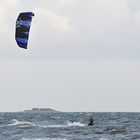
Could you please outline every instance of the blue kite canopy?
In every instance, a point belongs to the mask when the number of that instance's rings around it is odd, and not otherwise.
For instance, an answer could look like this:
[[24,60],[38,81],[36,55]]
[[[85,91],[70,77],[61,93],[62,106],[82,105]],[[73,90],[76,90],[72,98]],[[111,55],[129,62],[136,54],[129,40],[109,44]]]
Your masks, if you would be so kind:
[[15,38],[17,43],[19,47],[26,49],[27,49],[28,40],[29,36],[30,26],[31,26],[32,18],[34,15],[34,13],[30,12],[22,12],[24,13],[20,13],[17,19],[16,24],[16,29]]

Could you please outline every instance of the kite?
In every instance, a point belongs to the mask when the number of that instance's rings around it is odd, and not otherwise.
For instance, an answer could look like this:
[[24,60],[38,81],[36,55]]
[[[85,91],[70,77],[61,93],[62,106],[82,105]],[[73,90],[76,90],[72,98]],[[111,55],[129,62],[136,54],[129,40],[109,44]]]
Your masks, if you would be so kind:
[[28,40],[29,36],[30,28],[32,20],[32,18],[34,15],[34,13],[30,12],[22,12],[24,13],[20,13],[16,21],[16,29],[15,38],[17,43],[19,47],[26,49],[27,49]]

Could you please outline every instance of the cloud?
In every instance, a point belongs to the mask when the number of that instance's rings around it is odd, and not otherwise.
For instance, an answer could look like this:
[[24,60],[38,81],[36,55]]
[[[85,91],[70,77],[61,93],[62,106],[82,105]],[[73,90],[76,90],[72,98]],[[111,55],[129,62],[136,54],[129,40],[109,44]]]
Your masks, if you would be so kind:
[[14,8],[19,4],[19,0],[4,0],[6,1],[2,1],[0,7],[0,18],[2,21],[2,22],[6,24],[6,18],[10,16],[8,15],[12,14],[10,13],[13,12]]
[[17,17],[17,13],[16,13],[18,6],[20,2],[19,0],[5,0],[1,2],[0,9],[0,18],[1,22],[0,23],[0,32],[1,40],[0,45],[1,43],[0,48],[0,58],[5,58],[5,56],[9,56],[10,57],[13,51],[12,52],[13,41],[15,29],[14,26],[15,28],[15,21]]
[[69,5],[73,5],[75,2],[75,0],[58,0],[59,6],[64,8],[65,6]]
[[[93,54],[100,57],[103,56],[114,56],[118,57],[127,56],[131,56],[132,52],[135,57],[135,53],[139,50],[135,47],[140,45],[139,39],[140,25],[139,27],[140,17],[139,19],[140,14],[139,11],[132,14],[130,11],[130,5],[127,4],[130,3],[130,0],[94,0],[96,1],[90,0],[86,2],[83,0],[56,0],[55,2],[50,0],[42,1],[44,0],[36,1],[38,0],[27,2],[29,1],[10,0],[6,0],[1,2],[0,9],[0,17],[1,21],[0,26],[1,35],[3,38],[2,44],[6,46],[16,45],[14,41],[15,20],[20,12],[29,10],[35,12],[35,16],[33,19],[32,26],[30,32],[30,38],[29,45],[32,44],[34,49],[41,45],[42,47],[37,50],[36,54],[38,54],[38,50],[41,50],[44,46],[44,50],[40,54],[46,56],[44,52],[54,51],[54,49],[48,51],[46,47],[56,47],[60,49],[59,57],[64,58],[63,53],[65,57],[69,52],[70,56],[75,56],[81,53],[83,57],[90,55],[93,59]],[[66,46],[72,48],[68,50],[64,49]],[[5,40],[9,38],[9,43]],[[131,1],[131,3],[136,4],[135,2]],[[54,55],[50,56],[51,57],[55,57]],[[13,44],[10,42],[13,41]]]
[[140,10],[140,1],[138,0],[128,0],[127,2],[129,9],[132,14],[136,14],[134,13]]
[[140,11],[138,11],[133,15],[132,19],[133,17],[134,22],[139,24],[140,22]]
[[59,4],[64,5],[66,4],[66,0],[59,0]]
[[41,17],[45,18],[51,27],[52,27],[58,30],[63,31],[72,31],[73,29],[73,28],[70,24],[70,19],[68,17],[59,15],[55,13],[55,12],[51,10],[47,10],[42,8],[36,7],[38,8],[35,8],[34,12],[35,10],[35,12],[40,14],[40,18]]
[[20,0],[7,0],[7,5],[10,7],[14,7],[18,5],[19,1]]
[[[79,102],[78,109],[93,110],[93,106],[95,110],[99,111],[96,107],[101,105],[114,110],[113,108],[124,108],[124,103],[127,104],[130,111],[131,106],[135,107],[139,106],[138,96],[139,94],[139,85],[140,77],[139,73],[140,67],[139,57],[140,48],[139,50],[140,43],[139,39],[140,29],[140,15],[139,8],[134,12],[130,11],[131,5],[128,5],[129,0],[57,0],[35,0],[31,1],[23,0],[2,0],[0,7],[0,34],[1,38],[0,47],[1,83],[2,87],[0,97],[1,95],[1,106],[5,106],[9,111],[10,107],[15,110],[14,104],[17,108],[21,102],[24,108],[25,102],[28,98],[28,105],[37,105],[39,96],[40,105],[44,105],[52,104],[64,108],[65,102],[66,106],[74,109],[76,105],[80,95],[86,95],[79,101],[84,102],[89,102],[89,106],[82,106]],[[28,45],[28,50],[23,50],[18,47],[14,38],[15,36],[15,22],[17,17],[20,12],[29,10],[35,12],[35,16],[32,23]],[[59,94],[60,99],[54,100],[55,94]],[[13,97],[11,103],[11,98],[8,98],[8,105],[6,106],[5,101],[8,97]],[[137,4],[134,0],[130,2],[134,4],[134,10]],[[89,101],[89,97],[95,97],[94,101]],[[130,102],[133,97],[134,102],[130,107]],[[36,95],[34,102],[32,99],[33,94]],[[122,99],[120,107],[118,107],[118,102]],[[71,102],[74,98],[74,105],[72,106]],[[65,99],[69,96],[69,101]],[[106,105],[107,101],[111,102]],[[6,61],[2,59],[6,57]],[[48,99],[47,104],[46,103],[46,99]],[[111,108],[112,103],[114,107]],[[128,97],[126,101],[126,96]]]
[[67,17],[61,16],[56,14],[52,11],[47,11],[47,17],[49,21],[51,26],[56,27],[54,28],[59,29],[65,31],[69,31],[73,30],[73,29],[69,22],[69,18]]
[[6,15],[6,11],[4,7],[2,6],[0,6],[0,19],[3,19]]
[[1,5],[5,7],[5,8],[10,7],[11,8],[17,6],[19,4],[19,0],[5,0],[1,2]]
[[1,19],[0,31],[1,33],[5,32],[5,31],[7,28],[6,24],[5,26],[5,21],[6,11],[4,7],[0,6],[0,21]]

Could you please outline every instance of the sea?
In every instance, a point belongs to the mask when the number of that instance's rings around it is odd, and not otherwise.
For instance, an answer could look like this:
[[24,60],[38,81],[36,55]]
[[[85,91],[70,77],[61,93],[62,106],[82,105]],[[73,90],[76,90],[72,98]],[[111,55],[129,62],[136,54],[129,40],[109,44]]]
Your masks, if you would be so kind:
[[[140,140],[140,113],[116,113],[118,112],[113,113],[109,113],[81,112],[49,112],[43,113],[37,112],[39,113],[29,112],[16,112],[14,113],[0,113],[0,140]],[[95,120],[94,125],[92,126],[88,126],[89,120],[92,115]]]

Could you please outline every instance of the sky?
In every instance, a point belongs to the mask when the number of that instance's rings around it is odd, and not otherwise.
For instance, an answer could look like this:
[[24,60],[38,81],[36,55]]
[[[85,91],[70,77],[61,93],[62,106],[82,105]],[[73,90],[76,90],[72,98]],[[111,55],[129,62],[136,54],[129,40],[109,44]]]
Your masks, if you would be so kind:
[[[30,109],[34,107],[47,107],[62,111],[67,111],[110,112],[140,112],[140,104],[139,100],[140,96],[140,17],[140,0],[55,0],[0,0],[0,56],[0,112],[23,111],[21,110]],[[20,12],[26,12],[30,11],[35,13],[32,22],[27,50],[18,47],[15,40],[15,22]]]

